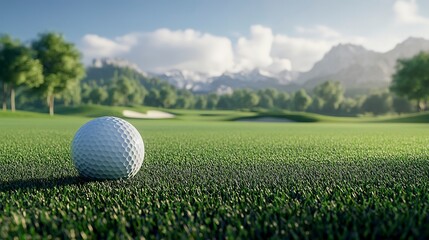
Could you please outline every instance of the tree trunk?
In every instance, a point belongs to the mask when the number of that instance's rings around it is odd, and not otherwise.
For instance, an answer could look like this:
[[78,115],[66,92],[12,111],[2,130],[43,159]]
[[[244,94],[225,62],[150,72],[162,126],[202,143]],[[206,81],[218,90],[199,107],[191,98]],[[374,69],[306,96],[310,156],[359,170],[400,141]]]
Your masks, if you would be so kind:
[[11,111],[14,112],[15,112],[16,108],[15,107],[15,91],[13,85],[11,85],[10,88],[10,97]]
[[425,107],[425,102],[423,100],[419,100],[418,103],[418,107],[420,112],[425,110],[426,106]]
[[6,99],[7,97],[7,86],[5,82],[3,82],[2,87],[3,87],[2,106],[3,111],[6,111],[7,109]]
[[48,97],[49,99],[49,113],[52,117],[54,114],[54,96],[53,94]]
[[428,100],[429,99],[425,98],[425,104],[424,102],[425,105],[423,111],[426,111],[426,107],[428,106]]

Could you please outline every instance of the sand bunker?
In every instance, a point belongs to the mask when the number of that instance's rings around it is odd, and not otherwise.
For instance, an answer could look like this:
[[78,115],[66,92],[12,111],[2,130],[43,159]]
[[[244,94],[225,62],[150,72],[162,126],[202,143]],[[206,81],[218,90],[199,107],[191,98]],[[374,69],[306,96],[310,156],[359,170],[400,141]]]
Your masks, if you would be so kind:
[[136,112],[136,111],[127,110],[123,110],[123,112],[122,113],[124,117],[132,118],[147,119],[163,119],[174,118],[175,116],[175,115],[165,112],[154,110],[149,110],[145,113]]
[[237,120],[237,121],[246,122],[295,122],[293,121],[285,118],[271,117],[258,117],[256,118],[245,118]]

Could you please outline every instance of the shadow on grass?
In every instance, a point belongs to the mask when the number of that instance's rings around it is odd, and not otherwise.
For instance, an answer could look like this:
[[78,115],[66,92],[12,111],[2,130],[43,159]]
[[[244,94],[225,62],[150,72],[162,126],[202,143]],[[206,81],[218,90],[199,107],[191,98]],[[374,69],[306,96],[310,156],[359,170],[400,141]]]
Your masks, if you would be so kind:
[[24,189],[47,189],[57,187],[73,185],[83,185],[87,183],[97,181],[92,179],[83,178],[79,176],[67,176],[63,177],[41,178],[24,179],[20,180],[0,181],[0,192],[10,191]]

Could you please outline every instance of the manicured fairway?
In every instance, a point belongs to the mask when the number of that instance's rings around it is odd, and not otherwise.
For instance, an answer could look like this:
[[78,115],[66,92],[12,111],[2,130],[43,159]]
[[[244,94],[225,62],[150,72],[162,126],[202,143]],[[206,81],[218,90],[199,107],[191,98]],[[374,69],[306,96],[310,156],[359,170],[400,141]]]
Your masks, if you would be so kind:
[[0,118],[0,239],[6,239],[12,236],[35,238],[59,237],[104,239],[108,237],[133,238],[139,237],[184,239],[195,238],[291,238],[308,239],[333,237],[340,238],[429,238],[429,126],[425,124],[313,123],[260,123],[165,120],[161,121],[131,121],[143,136],[146,147],[146,158],[142,168],[135,178],[125,181],[85,182],[78,177],[70,158],[70,143],[75,132],[88,118],[71,117],[43,118],[9,118]]

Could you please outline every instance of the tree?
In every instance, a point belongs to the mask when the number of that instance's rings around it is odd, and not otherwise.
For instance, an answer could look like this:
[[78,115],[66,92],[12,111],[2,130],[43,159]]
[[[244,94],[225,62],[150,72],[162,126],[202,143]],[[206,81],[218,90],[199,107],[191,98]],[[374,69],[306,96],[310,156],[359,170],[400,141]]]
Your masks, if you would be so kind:
[[325,104],[325,100],[317,96],[316,95],[313,99],[312,103],[309,107],[308,110],[312,112],[318,113],[323,112],[323,111]]
[[0,63],[1,69],[0,74],[0,78],[3,84],[3,109],[6,110],[6,99],[7,89],[6,84],[9,83],[10,95],[11,110],[15,112],[15,88],[24,85],[31,87],[37,87],[43,82],[42,67],[39,60],[33,58],[32,50],[21,44],[18,40],[14,40],[8,36],[2,36],[0,39]]
[[220,109],[231,109],[233,108],[233,104],[231,95],[227,94],[225,94],[220,96],[218,101],[217,104],[217,108]]
[[243,100],[245,109],[246,108],[252,108],[258,105],[259,101],[260,101],[260,97],[254,92],[248,90],[244,92]]
[[2,107],[3,111],[7,111],[7,83],[9,79],[5,76],[3,75],[6,75],[6,68],[2,67],[6,65],[5,60],[4,52],[8,45],[13,44],[13,40],[8,36],[4,35],[0,37],[0,66],[2,66],[0,69],[0,80],[2,87]]
[[262,94],[260,97],[260,98],[258,106],[262,108],[269,109],[273,108],[274,107],[273,100],[269,95]]
[[359,112],[358,101],[352,98],[345,98],[341,103],[339,109],[340,112],[345,115],[355,115]]
[[374,114],[374,115],[378,115],[385,114],[391,111],[392,111],[392,96],[388,93],[378,93],[368,96],[362,105],[362,110],[365,112],[370,112]]
[[274,105],[282,109],[286,109],[290,108],[291,97],[288,93],[284,92],[280,92],[274,102]]
[[177,95],[176,97],[176,93],[173,88],[169,87],[163,87],[160,91],[160,98],[162,105],[164,108],[168,108],[174,105],[176,101]]
[[45,79],[44,83],[38,88],[48,100],[49,110],[50,115],[54,115],[54,100],[56,96],[63,94],[66,90],[70,89],[83,78],[85,71],[84,67],[80,61],[81,57],[79,52],[72,43],[66,42],[63,36],[57,33],[48,33],[40,34],[38,39],[31,44],[36,53],[37,58],[39,59],[43,67],[43,72]]
[[207,109],[215,109],[217,105],[219,100],[219,96],[215,94],[209,94],[207,97]]
[[232,107],[237,109],[250,108],[255,107],[259,102],[259,96],[254,92],[248,89],[238,89],[234,91],[231,97],[233,105]]
[[398,60],[396,67],[396,71],[393,77],[392,83],[389,89],[398,95],[406,97],[411,100],[416,100],[418,109],[422,111],[425,110],[427,98],[429,97],[429,53],[421,52],[413,57],[409,59],[402,59]]
[[175,108],[188,109],[193,108],[194,106],[194,95],[189,90],[181,89],[179,90],[178,91],[178,96],[175,104]]
[[122,97],[122,101],[121,101],[120,105],[129,105],[129,101],[128,96],[132,94],[134,89],[133,88],[131,81],[128,77],[122,76],[116,81],[112,81],[113,84],[116,91],[118,91]]
[[157,107],[161,106],[160,97],[160,91],[154,88],[155,89],[150,89],[149,93],[146,99],[147,105]]
[[264,95],[269,96],[272,100],[273,98],[273,102],[276,98],[277,99],[279,93],[276,89],[272,88],[268,88],[266,89],[265,89],[261,91]]
[[300,89],[302,90],[297,91],[294,96],[294,102],[295,110],[300,111],[304,111],[311,105],[312,101],[311,97],[310,97],[304,89]]
[[414,111],[413,110],[413,106],[410,101],[405,98],[401,97],[399,97],[395,96],[393,99],[393,109],[399,114],[410,112]]
[[197,97],[195,104],[195,108],[198,109],[206,109],[207,105],[207,98],[206,100],[205,96],[200,96],[202,95],[198,96]]
[[97,87],[99,88],[95,88],[90,92],[89,97],[90,101],[93,103],[98,104],[102,104],[103,102],[107,100],[108,96],[108,92],[103,88],[101,87]]
[[314,95],[319,98],[323,100],[323,105],[321,110],[328,113],[334,113],[338,110],[340,105],[344,98],[344,90],[339,82],[327,81],[320,85],[316,86],[313,91]]

